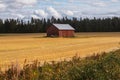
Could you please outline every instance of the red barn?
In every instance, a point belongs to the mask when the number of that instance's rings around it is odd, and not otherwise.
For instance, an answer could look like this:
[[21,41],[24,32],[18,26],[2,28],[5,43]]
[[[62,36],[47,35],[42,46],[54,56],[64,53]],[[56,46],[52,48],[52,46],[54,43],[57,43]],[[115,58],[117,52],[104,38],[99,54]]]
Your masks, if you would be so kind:
[[47,35],[48,37],[53,36],[66,37],[73,37],[74,35],[74,33],[75,29],[68,24],[54,24],[48,28],[47,31]]

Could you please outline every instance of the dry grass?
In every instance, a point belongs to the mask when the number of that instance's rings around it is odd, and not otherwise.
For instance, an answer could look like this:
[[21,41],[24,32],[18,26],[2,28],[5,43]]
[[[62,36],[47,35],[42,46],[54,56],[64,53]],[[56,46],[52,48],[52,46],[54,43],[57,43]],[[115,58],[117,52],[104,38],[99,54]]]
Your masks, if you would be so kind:
[[17,61],[22,64],[26,58],[29,62],[30,61],[37,59],[41,61],[62,60],[61,59],[65,58],[69,58],[77,54],[82,57],[84,57],[92,54],[95,53],[106,51],[110,51],[111,49],[115,49],[120,47],[120,33],[77,33],[75,38],[48,38],[42,37],[46,35],[44,34],[1,34],[0,37],[0,64],[3,68],[4,67],[12,62],[16,62]]

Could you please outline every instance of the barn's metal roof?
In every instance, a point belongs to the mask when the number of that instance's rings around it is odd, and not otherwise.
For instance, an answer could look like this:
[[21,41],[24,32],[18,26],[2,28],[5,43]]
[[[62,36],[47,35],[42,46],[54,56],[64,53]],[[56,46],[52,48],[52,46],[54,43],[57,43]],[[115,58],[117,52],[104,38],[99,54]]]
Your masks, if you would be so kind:
[[53,24],[57,29],[62,30],[75,30],[73,27],[68,24]]

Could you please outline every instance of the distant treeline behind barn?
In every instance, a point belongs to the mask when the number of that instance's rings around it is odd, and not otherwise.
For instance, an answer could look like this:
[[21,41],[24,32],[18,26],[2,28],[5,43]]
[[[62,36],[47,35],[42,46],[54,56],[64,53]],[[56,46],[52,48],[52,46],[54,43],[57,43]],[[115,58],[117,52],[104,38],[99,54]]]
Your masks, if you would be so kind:
[[79,18],[74,18],[70,19],[66,17],[65,17],[61,19],[57,19],[53,17],[50,19],[36,19],[30,18],[32,19],[26,22],[23,20],[16,19],[18,20],[12,19],[8,19],[4,20],[0,19],[0,33],[36,33],[40,32],[41,33],[46,32],[47,28],[53,23],[58,23],[69,24],[75,28],[76,32],[119,32],[120,30],[120,17],[106,18],[94,18],[92,19],[86,18],[82,19],[82,18],[77,19]]

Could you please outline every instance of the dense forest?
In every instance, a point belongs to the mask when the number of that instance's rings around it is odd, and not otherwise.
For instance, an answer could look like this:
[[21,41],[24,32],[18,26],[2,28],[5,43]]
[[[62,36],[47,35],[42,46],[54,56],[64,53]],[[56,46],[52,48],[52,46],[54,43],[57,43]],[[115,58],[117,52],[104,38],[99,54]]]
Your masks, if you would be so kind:
[[31,18],[31,20],[26,21],[18,19],[17,20],[13,19],[8,19],[4,20],[0,19],[0,33],[41,33],[46,32],[46,29],[53,23],[65,23],[69,24],[75,28],[76,32],[119,32],[120,30],[120,17],[106,18],[94,18],[92,19],[86,18],[82,19],[82,18],[77,19],[79,18],[74,18],[70,19],[66,17],[64,17],[61,19],[57,19],[53,17],[50,19],[35,19]]

